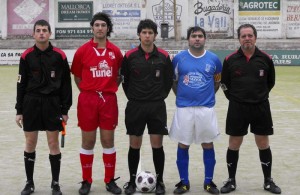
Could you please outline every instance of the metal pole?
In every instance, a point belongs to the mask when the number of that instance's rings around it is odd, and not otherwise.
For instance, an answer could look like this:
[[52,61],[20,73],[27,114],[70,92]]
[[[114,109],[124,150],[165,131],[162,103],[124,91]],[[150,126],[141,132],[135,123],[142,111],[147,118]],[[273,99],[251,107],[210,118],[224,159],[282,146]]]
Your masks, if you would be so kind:
[[162,11],[163,18],[162,22],[165,23],[165,0],[163,0],[163,13]]
[[174,37],[176,41],[177,35],[177,22],[175,21],[177,21],[176,6],[176,0],[174,0],[173,6],[175,6],[173,8],[174,12],[173,10],[174,18],[173,16],[174,20]]

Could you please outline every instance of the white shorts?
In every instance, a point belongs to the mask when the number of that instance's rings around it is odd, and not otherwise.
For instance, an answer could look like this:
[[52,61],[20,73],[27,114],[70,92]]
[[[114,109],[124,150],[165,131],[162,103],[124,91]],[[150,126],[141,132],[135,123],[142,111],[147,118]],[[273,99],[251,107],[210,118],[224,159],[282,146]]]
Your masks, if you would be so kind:
[[214,107],[210,108],[206,107],[198,106],[196,107],[185,107],[181,108],[177,107],[175,112],[169,133],[169,137],[173,140],[186,145],[190,145],[193,143],[197,144],[206,143],[210,143],[217,139],[220,134],[218,127],[217,119]]

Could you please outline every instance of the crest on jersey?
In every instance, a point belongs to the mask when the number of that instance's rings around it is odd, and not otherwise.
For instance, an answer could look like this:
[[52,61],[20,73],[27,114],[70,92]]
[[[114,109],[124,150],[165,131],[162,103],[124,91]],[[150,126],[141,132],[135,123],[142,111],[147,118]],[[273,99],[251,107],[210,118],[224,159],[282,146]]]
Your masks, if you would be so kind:
[[51,71],[51,78],[55,78],[55,71]]
[[210,71],[211,65],[210,64],[206,64],[205,71],[208,72]]
[[259,76],[263,77],[264,75],[264,70],[259,70]]
[[115,55],[114,52],[109,52],[109,58],[111,59],[115,59]]

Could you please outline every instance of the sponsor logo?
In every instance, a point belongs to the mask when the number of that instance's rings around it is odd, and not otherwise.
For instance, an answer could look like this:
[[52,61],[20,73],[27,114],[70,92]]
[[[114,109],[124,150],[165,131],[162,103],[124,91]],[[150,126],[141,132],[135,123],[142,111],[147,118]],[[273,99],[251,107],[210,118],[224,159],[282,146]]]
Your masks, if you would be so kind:
[[98,66],[94,66],[90,67],[90,72],[91,70],[92,76],[93,78],[106,77],[111,77],[112,75],[112,67],[109,67],[109,66],[106,60],[103,60],[99,62]]
[[192,88],[199,88],[205,84],[204,78],[202,74],[198,72],[191,72],[184,76],[184,78],[183,83],[188,86]]
[[263,163],[265,162],[261,162],[261,164],[267,166],[268,167],[270,163],[271,162]]

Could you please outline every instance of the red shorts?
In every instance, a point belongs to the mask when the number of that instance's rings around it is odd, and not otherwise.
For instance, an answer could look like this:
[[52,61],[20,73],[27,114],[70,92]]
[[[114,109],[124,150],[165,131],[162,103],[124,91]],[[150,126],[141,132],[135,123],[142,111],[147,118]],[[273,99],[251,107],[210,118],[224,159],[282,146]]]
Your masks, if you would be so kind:
[[78,126],[84,131],[91,131],[95,130],[99,127],[100,129],[109,130],[114,130],[118,123],[118,112],[117,97],[115,93],[105,93],[89,91],[80,92],[78,99],[77,112],[78,122]]

